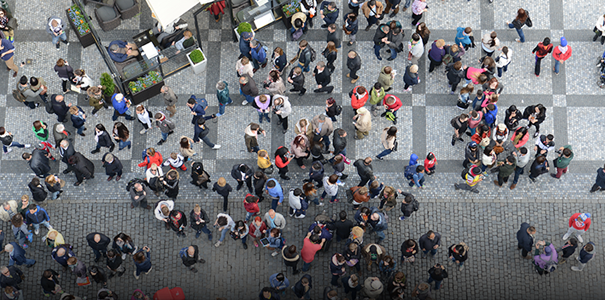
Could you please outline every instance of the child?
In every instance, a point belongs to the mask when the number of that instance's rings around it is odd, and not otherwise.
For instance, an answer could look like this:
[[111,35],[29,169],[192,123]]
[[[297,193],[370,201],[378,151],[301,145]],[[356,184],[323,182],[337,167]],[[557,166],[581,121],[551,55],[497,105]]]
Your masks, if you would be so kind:
[[187,168],[184,163],[184,157],[181,155],[174,152],[170,153],[170,158],[165,161],[162,165],[163,166],[171,166],[169,167],[173,170],[179,168],[184,171],[187,171]]
[[257,153],[257,164],[260,170],[264,172],[265,172],[265,170],[272,167],[272,164],[269,156],[267,151],[265,150],[259,150]]
[[426,174],[427,175],[431,175],[435,173],[435,171],[437,164],[438,164],[435,156],[433,152],[429,152],[427,155],[427,156],[424,161],[424,166]]
[[309,180],[306,180],[306,182],[313,182],[313,181],[317,182],[317,187],[319,188],[323,187],[324,168],[322,163],[318,161],[314,162],[311,169],[309,173]]
[[220,195],[223,196],[223,211],[225,212],[227,211],[228,199],[229,194],[232,190],[232,187],[227,183],[225,178],[221,176],[218,180],[213,186],[212,190],[216,192]]
[[556,250],[561,251],[562,251],[562,256],[560,260],[559,259],[559,264],[562,264],[566,262],[567,258],[568,258],[575,253],[578,243],[577,239],[575,238],[571,238],[560,248]]
[[478,89],[476,93],[476,96],[472,103],[472,109],[477,111],[481,111],[481,107],[480,106],[483,102],[485,100],[486,96],[481,89]]
[[468,122],[468,126],[470,130],[470,136],[474,135],[476,131],[476,129],[479,125],[483,117],[483,113],[480,109],[479,111],[472,110],[470,113],[470,117],[471,117]]
[[370,195],[371,199],[372,199],[378,196],[384,187],[384,185],[381,181],[380,183],[377,181],[372,181],[370,184]]
[[249,194],[247,194],[243,202],[245,210],[246,210],[246,216],[245,221],[248,222],[251,217],[254,216],[258,215],[260,213],[260,209],[258,205],[259,199],[259,198],[253,195]]

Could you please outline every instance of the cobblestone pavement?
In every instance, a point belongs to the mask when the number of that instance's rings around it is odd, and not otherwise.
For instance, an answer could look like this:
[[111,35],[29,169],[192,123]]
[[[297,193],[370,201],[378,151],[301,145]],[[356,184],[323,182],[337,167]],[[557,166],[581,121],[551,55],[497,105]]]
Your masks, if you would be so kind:
[[[593,24],[600,14],[601,1],[532,1],[529,10],[535,27],[524,29],[527,41],[523,44],[515,43],[516,33],[505,25],[527,1],[432,1],[423,20],[432,31],[430,41],[441,38],[452,44],[458,26],[471,26],[479,42],[481,35],[496,30],[503,44],[513,50],[512,62],[501,81],[505,86],[499,102],[498,120],[503,120],[506,108],[513,103],[521,109],[541,102],[548,110],[541,132],[554,134],[557,147],[570,143],[576,155],[567,174],[558,181],[545,174],[532,184],[524,174],[515,190],[493,186],[494,174],[479,185],[480,195],[454,190],[452,186],[459,181],[465,143],[450,146],[452,130],[448,122],[462,111],[455,108],[456,96],[449,95],[443,67],[428,75],[426,58],[419,62],[421,83],[405,93],[401,79],[406,67],[406,50],[390,63],[384,48],[379,62],[373,54],[373,30],[364,31],[367,21],[361,16],[357,43],[351,47],[344,45],[339,51],[332,83],[335,88],[331,96],[345,108],[334,127],[348,131],[348,158],[356,159],[381,153],[380,131],[391,123],[374,117],[372,131],[364,140],[355,140],[348,92],[354,87],[346,76],[346,53],[352,48],[362,55],[359,85],[371,88],[383,66],[392,66],[398,73],[392,92],[405,104],[399,113],[399,150],[373,163],[379,181],[415,194],[421,209],[406,221],[399,221],[399,208],[389,211],[389,227],[384,245],[388,253],[398,258],[401,243],[408,238],[417,239],[429,229],[442,233],[442,248],[435,259],[397,267],[407,275],[407,296],[416,284],[427,279],[430,265],[446,262],[446,247],[464,240],[471,248],[465,270],[448,269],[450,276],[434,294],[436,299],[601,299],[605,291],[599,280],[605,269],[602,253],[605,226],[601,221],[603,194],[588,192],[605,155],[602,132],[605,90],[596,87],[598,73],[594,63],[604,47],[591,41]],[[125,276],[109,280],[109,287],[125,299],[138,287],[149,295],[163,287],[182,287],[188,299],[256,299],[261,288],[269,285],[269,275],[286,270],[281,258],[251,244],[247,250],[229,238],[218,250],[203,236],[197,240],[190,229],[185,240],[168,231],[146,210],[130,209],[125,187],[129,179],[143,176],[139,155],[146,147],[155,147],[166,157],[178,150],[178,137],[194,134],[185,102],[192,94],[208,99],[211,114],[218,111],[215,87],[217,80],[227,80],[234,103],[216,123],[209,121],[210,139],[223,147],[214,151],[202,143],[193,145],[198,154],[192,159],[203,162],[213,182],[222,176],[234,187],[229,171],[235,163],[257,164],[255,155],[246,152],[242,133],[249,122],[259,122],[255,110],[242,106],[233,66],[239,53],[238,44],[231,41],[231,28],[227,17],[217,23],[207,13],[199,16],[201,43],[208,60],[208,72],[195,76],[189,68],[164,80],[179,95],[175,132],[163,146],[155,146],[161,136],[157,129],[140,136],[141,123],[127,121],[134,147],[114,152],[124,165],[125,174],[121,182],[106,182],[100,160],[103,154],[89,154],[95,145],[91,130],[98,122],[112,129],[112,110],[101,110],[95,118],[84,95],[67,94],[66,102],[82,106],[87,113],[87,137],[76,136],[75,147],[95,163],[97,177],[74,188],[75,175],[59,175],[69,183],[60,199],[44,201],[53,226],[61,232],[87,266],[93,266],[93,254],[83,237],[96,230],[112,237],[122,231],[132,236],[137,246],[150,246],[154,270],[138,280],[133,278],[134,263],[127,259]],[[68,33],[70,44],[56,51],[44,29],[49,15],[64,17],[71,0],[8,0],[19,25],[15,39],[15,62],[33,59],[32,64],[22,67],[18,75],[43,77],[49,85],[49,93],[60,93],[60,80],[52,69],[57,58],[65,58],[73,68],[84,68],[95,82],[108,70],[95,46],[83,50],[70,28]],[[561,246],[569,215],[579,211],[592,213],[593,223],[584,240],[596,243],[598,253],[582,273],[572,273],[567,262],[550,276],[539,277],[517,251],[515,234],[522,221],[537,226],[537,237]],[[32,121],[43,120],[52,127],[57,121],[42,108],[31,110],[13,100],[11,93],[18,79],[6,72],[0,73],[0,123],[21,143],[38,144],[31,132]],[[309,75],[306,79],[307,95],[287,94],[294,109],[285,135],[272,116],[272,124],[261,123],[268,135],[259,139],[260,147],[272,151],[291,142],[295,122],[301,118],[309,119],[322,112],[327,95],[314,95],[315,80]],[[26,186],[34,175],[20,156],[26,149],[13,148],[10,154],[0,154],[0,198],[16,200],[29,192]],[[541,77],[534,77],[532,48],[547,35],[556,44],[564,34],[573,50],[572,58],[561,67],[561,74],[555,77],[550,70],[554,63],[550,57],[543,60]],[[26,255],[39,261],[33,268],[23,268],[26,278],[22,286],[27,299],[44,299],[38,280],[46,268],[62,269],[50,258],[50,251],[37,237]],[[197,202],[214,218],[222,209],[222,198],[210,191],[190,186],[188,172],[181,172],[181,190],[175,207],[188,214]],[[346,201],[318,208],[312,205],[305,220],[287,217],[287,201],[277,210],[286,216],[288,225],[283,234],[287,243],[299,247],[313,216],[325,210],[328,216],[346,209],[351,218],[354,212]],[[427,178],[424,190],[410,189],[402,174],[411,152],[423,157],[431,150],[440,162],[436,174]],[[141,13],[110,32],[102,32],[92,17],[104,46],[116,39],[128,39],[153,24],[149,7],[142,1]],[[312,299],[320,299],[330,279],[328,260],[335,251],[343,251],[343,243],[334,243],[329,251],[318,254],[309,273],[313,278]],[[270,49],[280,46],[291,60],[297,48],[281,22],[261,30],[255,35]],[[178,250],[192,243],[200,246],[201,257],[207,261],[197,274],[189,273],[178,257]],[[74,275],[62,273],[61,284],[68,293],[95,299],[99,284],[77,288]],[[315,27],[304,36],[319,54],[324,48],[325,33],[318,18],[314,19]],[[229,212],[235,220],[244,219],[243,190],[230,195]],[[297,187],[308,174],[293,163],[290,167],[291,181],[279,180],[285,191]],[[394,18],[402,23],[406,41],[411,38],[410,9]],[[463,57],[463,63],[475,67],[482,54],[478,46]],[[165,111],[162,99],[156,96],[145,103],[151,112]],[[346,182],[347,188],[359,182],[354,168],[349,165],[344,172],[352,175]],[[340,28],[347,1],[336,1],[341,10],[337,23]],[[58,161],[51,163],[53,173],[60,173],[66,166]],[[254,80],[260,85],[268,70],[257,71]],[[380,275],[376,269],[362,271],[362,278]],[[184,16],[190,28],[195,29],[191,11]],[[293,285],[301,277],[288,271],[287,276]],[[6,253],[0,255],[0,264],[9,263]],[[265,213],[270,205],[263,201],[260,212]],[[4,223],[0,229],[10,233],[10,224]],[[85,11],[94,16],[94,7],[90,4]],[[373,198],[368,205],[377,206],[379,201]],[[285,299],[295,299],[288,290]],[[7,242],[15,240],[8,233]],[[367,240],[376,241],[372,233]]]

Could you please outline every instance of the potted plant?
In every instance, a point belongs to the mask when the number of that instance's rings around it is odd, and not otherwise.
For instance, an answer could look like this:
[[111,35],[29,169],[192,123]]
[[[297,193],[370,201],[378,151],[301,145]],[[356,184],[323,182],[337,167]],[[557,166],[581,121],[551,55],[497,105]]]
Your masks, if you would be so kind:
[[238,27],[233,30],[235,31],[238,41],[239,41],[241,34],[245,32],[251,32],[254,37],[255,32],[252,30],[252,26],[250,23],[246,22],[241,22],[243,23],[239,23]]
[[76,5],[73,5],[65,11],[69,21],[72,28],[76,32],[76,36],[82,45],[83,49],[95,43],[91,32],[89,23],[87,21],[87,16],[81,11],[80,7]]
[[193,69],[194,74],[199,74],[205,71],[207,66],[207,59],[203,53],[200,48],[198,48],[187,54],[187,57]]
[[128,89],[132,96],[132,101],[135,105],[140,103],[156,95],[160,94],[160,89],[164,84],[163,79],[160,73],[156,70],[152,70],[143,76],[128,82]]
[[115,89],[115,84],[113,78],[107,73],[102,73],[100,79],[100,85],[104,87],[103,94],[106,103],[109,104],[111,103],[111,99],[114,93]]

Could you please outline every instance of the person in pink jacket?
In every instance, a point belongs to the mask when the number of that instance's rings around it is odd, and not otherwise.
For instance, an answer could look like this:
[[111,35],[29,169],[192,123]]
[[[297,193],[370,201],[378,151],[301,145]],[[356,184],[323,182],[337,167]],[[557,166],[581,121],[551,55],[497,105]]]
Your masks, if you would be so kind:
[[519,127],[514,133],[511,139],[513,146],[517,149],[519,149],[528,141],[529,137],[528,131],[526,127]]
[[591,218],[590,220],[591,214],[589,213],[575,213],[570,217],[569,222],[569,228],[565,235],[561,238],[566,241],[573,233],[579,242],[583,244],[583,240],[581,235],[588,230],[591,224]]
[[467,85],[471,83],[476,84],[474,85],[480,84],[484,84],[487,79],[486,77],[484,82],[482,82],[479,78],[482,73],[486,71],[486,69],[480,69],[472,67],[466,67],[466,66],[462,68],[465,70],[465,77],[466,83]]
[[560,45],[555,48],[552,55],[555,60],[555,64],[553,70],[554,71],[556,75],[558,75],[560,70],[560,64],[565,62],[565,61],[571,57],[572,53],[572,49],[567,43],[567,41],[565,37],[561,37],[560,41]]
[[381,117],[385,117],[387,113],[387,112],[391,112],[394,116],[393,124],[396,125],[397,123],[397,111],[402,107],[402,103],[400,99],[397,97],[391,94],[386,94],[383,100],[383,104],[385,107],[385,111],[386,112],[382,113]]

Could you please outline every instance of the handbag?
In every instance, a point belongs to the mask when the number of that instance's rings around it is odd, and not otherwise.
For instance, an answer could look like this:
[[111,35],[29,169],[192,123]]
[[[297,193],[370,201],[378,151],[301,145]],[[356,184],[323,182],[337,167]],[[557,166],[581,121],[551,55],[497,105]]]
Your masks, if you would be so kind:
[[63,188],[66,184],[65,180],[59,179],[60,187]]
[[501,146],[494,146],[494,148],[493,149],[496,154],[499,154],[503,152],[504,150],[505,149]]
[[272,164],[267,168],[263,169],[263,172],[268,175],[272,174],[274,171],[274,166]]
[[348,30],[347,30],[345,25],[343,24],[342,28],[343,30],[346,35],[349,35],[353,32]]
[[231,230],[230,235],[234,240],[238,240],[239,239],[239,235],[237,235],[233,230],[232,232]]
[[398,143],[395,139],[394,144],[394,145],[392,149],[391,150],[391,151],[396,152],[398,149]]
[[86,286],[91,284],[90,280],[89,280],[88,276],[84,278],[82,278],[78,277],[76,280],[77,285],[80,286]]

